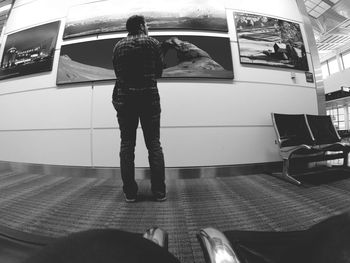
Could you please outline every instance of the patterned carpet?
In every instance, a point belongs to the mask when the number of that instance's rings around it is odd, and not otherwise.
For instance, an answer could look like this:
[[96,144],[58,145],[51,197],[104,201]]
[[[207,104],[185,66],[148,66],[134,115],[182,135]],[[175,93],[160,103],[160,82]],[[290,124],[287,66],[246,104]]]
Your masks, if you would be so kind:
[[161,227],[169,233],[169,250],[184,263],[205,261],[196,235],[201,228],[212,226],[222,231],[233,230],[259,230],[274,231],[303,230],[324,219],[341,213],[350,209],[350,173],[328,172],[316,176],[310,175],[301,179],[307,182],[301,188],[265,174],[208,178],[167,180],[168,192],[168,201],[160,203],[150,200],[150,186],[148,180],[138,180],[139,186],[140,201],[132,204],[124,202],[120,178],[90,178],[55,176],[36,174],[18,174],[11,172],[1,172],[0,177],[0,226],[26,233],[49,237],[58,237],[74,232],[94,228],[116,228],[141,233],[151,226]]

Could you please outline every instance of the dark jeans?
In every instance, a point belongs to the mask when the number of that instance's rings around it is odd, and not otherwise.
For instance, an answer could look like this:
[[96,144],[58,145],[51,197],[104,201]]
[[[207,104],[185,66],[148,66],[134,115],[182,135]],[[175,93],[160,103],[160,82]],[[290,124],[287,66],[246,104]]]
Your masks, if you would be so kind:
[[140,120],[146,146],[148,150],[148,156],[151,172],[151,188],[153,195],[157,192],[165,193],[165,182],[164,159],[162,148],[160,142],[160,115],[161,111],[159,97],[159,95],[157,100],[150,96],[142,96],[132,96],[120,99],[113,103],[117,111],[117,115],[120,131],[121,140],[120,153],[120,162],[121,174],[123,182],[123,191],[127,194],[136,194],[138,189],[135,179],[135,167],[134,163],[137,128]]

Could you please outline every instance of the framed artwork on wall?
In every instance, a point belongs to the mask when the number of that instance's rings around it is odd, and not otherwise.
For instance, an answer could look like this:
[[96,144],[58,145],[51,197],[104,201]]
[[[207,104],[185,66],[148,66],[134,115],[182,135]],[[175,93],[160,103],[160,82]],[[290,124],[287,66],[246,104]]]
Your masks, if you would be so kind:
[[183,36],[157,36],[156,39],[162,43],[165,67],[163,71],[163,77],[168,78],[205,78],[228,79],[233,79],[234,75],[233,70],[230,39],[225,37],[193,36],[181,35]]
[[296,23],[275,18],[260,15],[245,13],[234,13],[234,18],[236,27],[239,50],[240,60],[241,64],[251,64],[293,69],[307,71],[309,70],[306,51],[300,27],[300,25]]
[[0,79],[10,78],[37,73],[51,71],[53,62],[60,21],[54,22],[34,27],[8,35],[5,45],[0,68]]
[[118,39],[108,39],[104,40],[98,40],[85,42],[66,45],[61,46],[61,50],[60,54],[56,84],[64,84],[81,82],[85,82],[116,79],[115,78],[112,62],[112,51],[114,46]]
[[[229,38],[223,37],[193,36],[152,36],[162,43],[162,47],[164,56],[164,65],[163,78],[202,78],[233,79],[233,71],[231,50]],[[112,63],[112,51],[114,46],[121,38],[98,40],[72,44],[64,45],[61,48],[57,78],[57,84],[63,84],[107,80],[114,80],[115,76]]]
[[111,32],[126,31],[125,24],[128,17],[135,14],[140,14],[144,15],[150,30],[174,29],[189,30],[199,30],[220,31],[227,32],[228,30],[225,7],[219,2],[222,0],[179,0],[175,1],[165,0],[131,0],[127,1],[117,0],[108,0],[73,6],[69,11],[66,19],[66,23],[63,37],[64,39],[102,33]]

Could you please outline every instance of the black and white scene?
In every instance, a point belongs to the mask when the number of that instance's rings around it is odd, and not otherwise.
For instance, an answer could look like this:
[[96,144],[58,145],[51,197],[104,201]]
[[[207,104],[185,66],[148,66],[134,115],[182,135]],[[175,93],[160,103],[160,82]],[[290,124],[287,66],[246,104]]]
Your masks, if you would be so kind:
[[42,72],[51,71],[52,67],[58,31],[60,22],[58,21],[35,27],[12,34],[7,37],[0,69],[0,79],[10,78]]
[[128,17],[135,14],[140,14],[144,15],[150,30],[169,29],[222,31],[228,32],[226,14],[224,6],[219,0],[179,0],[175,1],[165,0],[151,0],[147,1],[139,0],[122,1],[116,0],[110,0],[102,2],[96,2],[75,6],[70,9],[66,20],[66,24],[63,39],[101,33],[110,32],[126,31],[125,24]]
[[115,79],[115,76],[112,63],[112,51],[114,46],[118,39],[109,39],[103,40],[91,41],[67,45],[61,46],[61,50],[58,68],[57,79],[57,84],[64,84],[69,83],[84,82]]
[[245,13],[234,13],[235,22],[236,26],[240,57],[240,62],[244,64],[253,64],[295,69],[299,70],[308,71],[308,65],[306,52],[299,24],[271,17]]
[[[164,65],[163,78],[206,78],[229,79],[233,79],[233,70],[230,43],[229,38],[198,36],[155,36],[155,38],[161,42],[164,55]],[[106,80],[116,79],[115,78],[112,62],[112,52],[114,45],[121,39],[107,39],[71,44],[62,46],[60,56],[57,78],[57,84],[62,84]]]
[[232,60],[230,42],[229,38],[198,36],[157,36],[156,39],[162,43],[165,67],[163,73],[163,77],[172,78],[214,78],[231,79],[234,77],[233,72]]

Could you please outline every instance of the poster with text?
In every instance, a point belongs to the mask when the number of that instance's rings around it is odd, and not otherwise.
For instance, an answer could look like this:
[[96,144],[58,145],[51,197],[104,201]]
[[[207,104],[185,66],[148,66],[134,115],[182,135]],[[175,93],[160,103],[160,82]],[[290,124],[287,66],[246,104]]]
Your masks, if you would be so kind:
[[5,45],[0,68],[0,79],[10,78],[42,72],[51,71],[54,57],[54,55],[59,27],[60,21],[45,24],[8,35]]
[[175,1],[165,0],[132,0],[128,1],[114,0],[108,0],[79,5],[71,7],[67,16],[65,29],[63,39],[75,37],[111,32],[126,31],[126,20],[131,16],[136,14],[144,16],[150,30],[169,29],[222,31],[228,32],[225,7],[220,0],[179,0]]
[[[230,42],[229,38],[200,36],[185,36],[155,36],[156,39],[161,42],[164,58],[164,63],[163,78],[202,78],[233,79],[233,69]],[[114,45],[121,39],[105,39],[65,45],[61,47],[57,78],[57,84],[63,84],[116,79],[115,78],[112,61],[112,52]]]
[[294,69],[306,71],[309,69],[307,60],[307,56],[304,43],[301,32],[300,25],[296,23],[270,17],[253,14],[243,13],[234,13],[239,48],[240,58],[240,62],[244,64],[252,64]]

